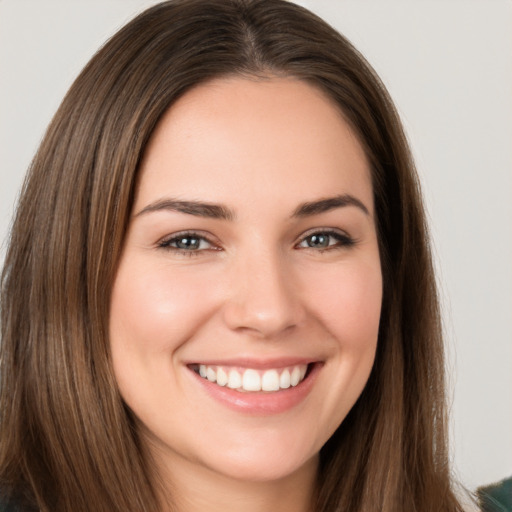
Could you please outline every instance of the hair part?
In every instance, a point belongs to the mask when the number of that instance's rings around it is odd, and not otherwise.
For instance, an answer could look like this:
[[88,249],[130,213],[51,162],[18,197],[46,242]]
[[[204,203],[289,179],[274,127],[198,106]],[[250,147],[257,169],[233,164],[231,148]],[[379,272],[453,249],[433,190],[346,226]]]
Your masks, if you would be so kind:
[[159,482],[140,435],[136,419],[123,402],[114,379],[109,353],[108,326],[110,295],[136,190],[137,171],[148,140],[166,110],[191,88],[216,78],[238,75],[254,78],[285,76],[303,80],[322,90],[337,105],[362,144],[370,162],[384,283],[383,307],[376,360],[367,386],[346,419],[322,450],[316,512],[409,510],[418,512],[461,510],[450,488],[446,437],[443,350],[438,302],[419,185],[400,121],[386,90],[370,66],[344,37],[307,10],[284,0],[177,0],[153,6],[125,26],[100,49],[75,81],[56,114],[31,165],[18,206],[2,277],[2,340],[0,370],[0,481],[3,491],[43,511],[158,511]]

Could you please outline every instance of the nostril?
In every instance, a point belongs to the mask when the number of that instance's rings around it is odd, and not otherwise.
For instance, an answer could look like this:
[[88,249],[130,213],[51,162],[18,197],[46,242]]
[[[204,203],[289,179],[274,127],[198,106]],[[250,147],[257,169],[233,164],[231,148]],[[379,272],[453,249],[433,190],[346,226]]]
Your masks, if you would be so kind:
[[264,337],[274,337],[277,335],[291,330],[299,324],[301,320],[301,313],[300,306],[292,300],[275,299],[267,295],[259,298],[252,297],[243,301],[237,300],[225,305],[224,314],[225,321],[229,328],[238,331],[246,331]]

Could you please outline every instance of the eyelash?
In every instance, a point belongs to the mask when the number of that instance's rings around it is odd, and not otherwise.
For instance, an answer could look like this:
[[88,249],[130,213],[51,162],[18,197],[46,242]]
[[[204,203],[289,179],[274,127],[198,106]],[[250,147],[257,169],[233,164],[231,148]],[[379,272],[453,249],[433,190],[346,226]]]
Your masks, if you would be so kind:
[[[191,257],[198,256],[203,250],[214,251],[221,250],[213,241],[203,234],[191,231],[186,231],[175,234],[168,238],[161,240],[158,244],[158,248],[168,250],[180,255]],[[186,240],[187,239],[196,239],[199,243],[199,248],[196,249],[188,249],[177,247],[173,247],[172,244],[176,244],[180,241]],[[200,245],[204,243],[205,241],[210,246],[207,248],[200,248]]]
[[[217,251],[222,249],[206,236],[202,234],[192,231],[187,231],[175,234],[171,237],[162,240],[157,244],[158,248],[164,249],[185,256],[192,257],[197,256],[204,251]],[[326,251],[337,250],[344,248],[349,248],[356,244],[356,240],[348,235],[338,231],[330,229],[316,229],[315,231],[305,234],[295,246],[296,249],[310,249],[322,253]],[[314,247],[312,246],[300,247],[302,243],[307,243],[308,238],[310,240],[314,237],[328,237],[335,240],[335,243],[330,243],[324,247]],[[193,249],[180,248],[172,245],[187,239],[190,240],[196,240],[198,244],[197,248]],[[210,246],[206,248],[200,248],[205,241]]]
[[356,244],[356,240],[345,233],[336,230],[328,229],[317,229],[302,236],[301,241],[295,246],[297,247],[301,244],[305,243],[308,239],[312,239],[314,237],[329,237],[337,242],[330,245],[330,243],[325,247],[311,247],[313,246],[303,247],[306,249],[310,249],[322,252],[333,250],[337,250],[345,248],[350,248]]

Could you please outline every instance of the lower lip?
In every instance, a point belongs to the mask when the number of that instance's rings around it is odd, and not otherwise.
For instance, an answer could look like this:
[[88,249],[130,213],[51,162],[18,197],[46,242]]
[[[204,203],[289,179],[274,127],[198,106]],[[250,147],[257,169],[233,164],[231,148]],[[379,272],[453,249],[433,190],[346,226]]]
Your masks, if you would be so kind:
[[207,380],[191,370],[192,374],[203,387],[211,397],[228,407],[239,412],[262,415],[269,414],[278,414],[289,410],[301,403],[307,396],[312,388],[320,369],[320,364],[315,362],[309,370],[306,378],[294,387],[273,392],[242,392],[234,390],[230,388],[220,386]]

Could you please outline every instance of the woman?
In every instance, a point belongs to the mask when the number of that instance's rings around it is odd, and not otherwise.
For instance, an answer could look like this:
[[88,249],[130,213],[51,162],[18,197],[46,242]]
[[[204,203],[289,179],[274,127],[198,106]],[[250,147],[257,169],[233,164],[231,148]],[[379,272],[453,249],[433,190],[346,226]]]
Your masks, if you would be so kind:
[[34,160],[19,203],[2,280],[2,330],[0,475],[3,496],[21,510],[190,511],[202,509],[328,511],[461,510],[451,488],[446,449],[442,343],[437,299],[420,194],[408,148],[391,100],[368,64],[344,38],[306,10],[284,1],[188,0],[163,3],[146,11],[118,32],[88,64],[63,101]]

